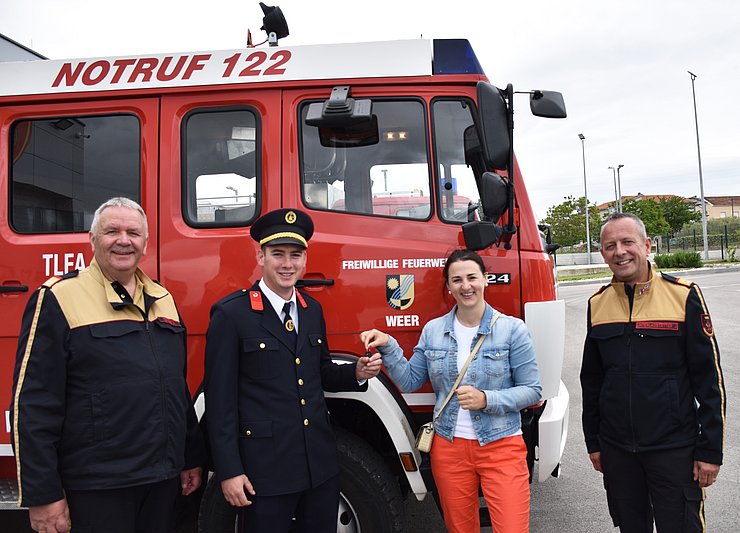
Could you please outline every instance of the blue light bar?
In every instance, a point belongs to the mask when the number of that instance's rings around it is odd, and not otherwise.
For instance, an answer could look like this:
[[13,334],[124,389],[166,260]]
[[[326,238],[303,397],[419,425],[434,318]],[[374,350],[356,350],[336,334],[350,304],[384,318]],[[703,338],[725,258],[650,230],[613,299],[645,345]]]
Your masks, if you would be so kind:
[[464,74],[476,74],[483,75],[484,72],[468,40],[464,39],[435,39],[433,42],[433,74],[437,75]]

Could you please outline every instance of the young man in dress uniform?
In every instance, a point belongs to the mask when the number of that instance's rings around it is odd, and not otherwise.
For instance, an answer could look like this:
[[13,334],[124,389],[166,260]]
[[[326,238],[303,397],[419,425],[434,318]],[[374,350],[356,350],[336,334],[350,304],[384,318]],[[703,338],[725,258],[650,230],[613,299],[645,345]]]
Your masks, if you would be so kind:
[[363,391],[367,389],[366,380],[378,374],[381,364],[379,356],[359,358],[355,364],[336,364],[332,362],[326,339],[326,328],[321,306],[316,300],[295,290],[294,286],[305,270],[308,242],[313,233],[313,222],[307,214],[297,209],[279,209],[266,214],[255,222],[250,231],[252,238],[261,245],[256,258],[263,270],[263,277],[248,290],[238,291],[222,299],[212,307],[206,347],[205,382],[208,427],[215,472],[226,501],[240,509],[239,530],[243,532],[288,532],[294,516],[299,531],[309,533],[336,533],[339,495],[339,471],[335,443],[323,391]]

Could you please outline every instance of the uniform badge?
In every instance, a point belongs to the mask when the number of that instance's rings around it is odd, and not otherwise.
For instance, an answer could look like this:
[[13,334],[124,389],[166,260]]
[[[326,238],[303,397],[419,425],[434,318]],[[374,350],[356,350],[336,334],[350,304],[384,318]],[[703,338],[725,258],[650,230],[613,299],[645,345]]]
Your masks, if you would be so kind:
[[407,309],[414,303],[414,275],[404,274],[386,275],[386,295],[389,306],[394,309],[401,310]]
[[250,302],[252,310],[257,311],[263,311],[264,307],[261,293],[258,291],[250,291]]
[[287,331],[292,333],[295,329],[294,323],[293,323],[292,319],[288,319],[285,323],[285,328]]
[[701,314],[700,317],[703,332],[709,337],[713,337],[713,328],[710,315],[708,314]]
[[293,211],[288,211],[285,215],[285,219],[286,223],[291,224],[295,223],[296,221],[297,216],[295,212]]

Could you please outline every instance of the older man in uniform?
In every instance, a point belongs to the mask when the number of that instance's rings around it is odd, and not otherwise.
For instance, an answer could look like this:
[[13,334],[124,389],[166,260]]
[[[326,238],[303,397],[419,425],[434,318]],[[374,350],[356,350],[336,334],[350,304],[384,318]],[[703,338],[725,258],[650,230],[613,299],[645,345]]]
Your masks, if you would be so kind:
[[305,270],[308,242],[313,233],[313,222],[307,214],[296,209],[280,209],[268,213],[254,223],[250,231],[252,238],[260,244],[257,259],[263,271],[262,279],[251,287],[225,297],[212,307],[206,347],[205,384],[208,431],[216,474],[227,502],[241,509],[240,531],[251,533],[283,533],[288,531],[294,517],[298,531],[309,533],[336,533],[339,494],[339,472],[335,443],[323,391],[364,391],[367,387],[366,380],[378,374],[381,363],[379,356],[361,357],[353,364],[334,364],[328,348],[322,308],[316,300],[295,290],[296,283]]
[[44,533],[72,532],[121,533],[171,531],[177,493],[190,494],[200,485],[203,445],[185,378],[186,366],[185,331],[172,296],[137,267],[147,248],[148,232],[144,210],[128,198],[112,198],[96,210],[89,234],[94,256],[89,268],[49,279],[29,300],[23,317],[14,376],[12,437],[16,455],[21,505],[28,506],[32,529]]
[[614,275],[611,283],[603,287],[589,299],[588,328],[580,377],[583,391],[583,428],[589,457],[595,469],[603,473],[610,514],[622,533],[653,533],[653,519],[659,533],[690,533],[706,531],[704,519],[704,489],[716,481],[722,460],[726,400],[718,348],[708,310],[697,284],[662,273],[654,272],[648,259],[651,244],[642,221],[630,213],[618,213],[608,217],[601,231],[602,256]]

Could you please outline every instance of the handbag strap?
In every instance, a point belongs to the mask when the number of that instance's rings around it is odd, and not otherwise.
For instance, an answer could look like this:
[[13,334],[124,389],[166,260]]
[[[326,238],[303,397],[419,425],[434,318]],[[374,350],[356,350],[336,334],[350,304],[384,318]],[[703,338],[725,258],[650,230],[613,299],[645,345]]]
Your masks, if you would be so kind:
[[[460,372],[445,400],[439,410],[433,421],[435,423],[455,392],[466,372],[470,364],[480,348],[486,335],[484,334],[479,337],[477,342]],[[492,317],[489,330],[492,330],[493,326],[501,314],[496,310],[493,317]]]

